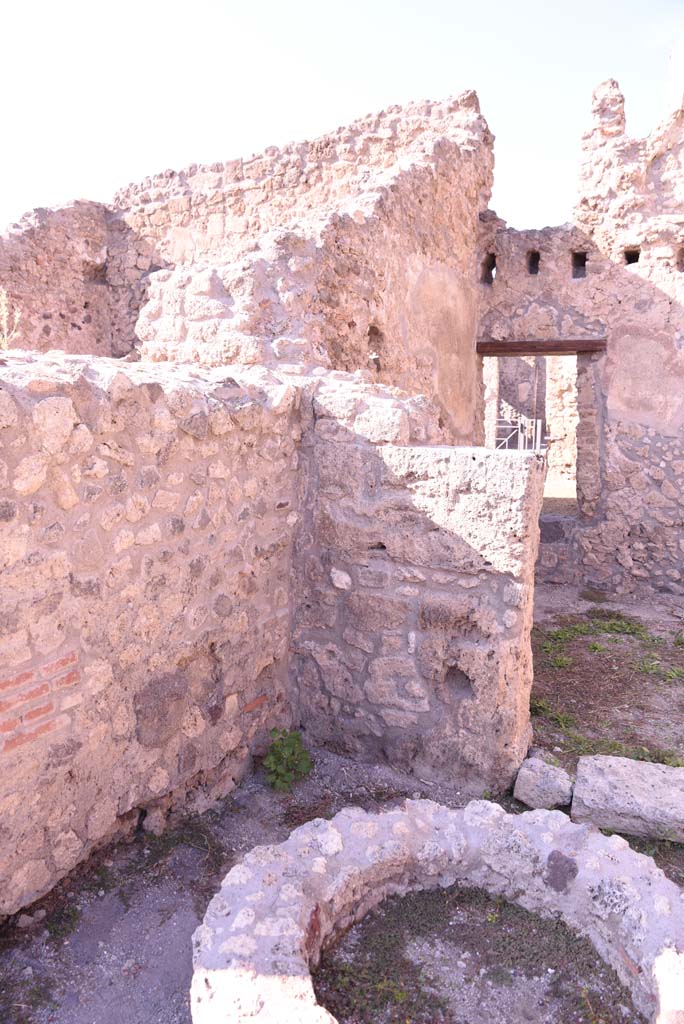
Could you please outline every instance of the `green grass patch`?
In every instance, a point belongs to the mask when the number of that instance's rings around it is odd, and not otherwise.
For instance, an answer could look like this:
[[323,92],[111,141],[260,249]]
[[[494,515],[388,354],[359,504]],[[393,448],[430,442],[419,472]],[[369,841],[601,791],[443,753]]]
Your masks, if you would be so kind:
[[550,663],[553,668],[560,669],[571,667],[572,663],[572,658],[565,654],[561,653],[553,655],[550,659]]
[[657,675],[661,674],[661,664],[660,660],[655,658],[646,656],[639,661],[635,666],[636,670],[643,674],[650,675]]
[[577,729],[578,721],[573,715],[558,710],[543,698],[532,697],[530,701],[530,711],[533,716],[542,718],[556,726],[562,732],[566,752],[579,756],[587,756],[599,754],[619,756],[641,761],[664,764],[673,767],[684,767],[684,757],[674,751],[658,748],[649,748],[645,746],[630,746],[616,740],[586,736]]
[[572,728],[564,731],[567,752],[580,756],[606,755],[622,757],[638,761],[663,764],[672,767],[684,767],[684,758],[675,752],[658,748],[651,749],[645,746],[631,746],[615,740],[585,736]]
[[565,712],[559,711],[551,706],[545,699],[532,697],[530,703],[530,711],[533,716],[542,717],[556,725],[563,730],[571,729],[578,724],[576,718],[572,715]]
[[45,922],[48,933],[53,940],[63,940],[72,934],[78,925],[80,919],[81,913],[79,908],[73,905],[61,907],[51,914]]
[[[608,612],[602,609],[592,609],[583,621],[568,623],[554,629],[545,630],[540,628],[534,628],[533,635],[541,641],[540,646],[541,651],[548,656],[552,667],[557,668],[571,667],[571,660],[565,661],[568,656],[565,649],[566,645],[582,637],[604,637],[612,642],[617,642],[623,637],[632,637],[644,642],[655,643],[662,642],[661,638],[650,635],[642,624],[615,611]],[[593,652],[599,652],[606,649],[595,640],[588,647]]]

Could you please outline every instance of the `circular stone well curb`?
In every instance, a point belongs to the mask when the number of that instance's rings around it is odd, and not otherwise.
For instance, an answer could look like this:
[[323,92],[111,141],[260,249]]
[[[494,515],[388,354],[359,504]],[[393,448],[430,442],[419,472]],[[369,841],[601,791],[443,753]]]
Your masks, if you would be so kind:
[[563,812],[538,810],[516,815],[507,814],[498,804],[478,800],[457,811],[426,800],[407,800],[402,807],[373,815],[355,807],[341,811],[330,821],[316,819],[294,830],[284,843],[254,848],[227,875],[194,936],[194,969],[191,992],[192,1024],[335,1024],[333,1016],[316,1002],[310,972],[331,936],[358,920],[387,895],[453,885],[476,886],[544,916],[560,917],[572,930],[589,939],[631,992],[635,1005],[656,1024],[684,1024],[684,892],[664,875],[650,858],[632,851],[624,838],[604,835],[590,825],[575,825]]

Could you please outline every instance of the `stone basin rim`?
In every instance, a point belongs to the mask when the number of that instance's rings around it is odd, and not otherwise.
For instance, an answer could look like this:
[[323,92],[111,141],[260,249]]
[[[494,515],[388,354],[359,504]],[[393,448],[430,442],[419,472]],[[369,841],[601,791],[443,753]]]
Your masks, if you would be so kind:
[[400,807],[371,814],[359,808],[344,808],[332,820],[315,819],[297,828],[281,844],[255,847],[229,871],[193,937],[192,1024],[335,1024],[336,1019],[316,1001],[310,972],[335,934],[361,918],[387,896],[454,885],[480,888],[545,917],[558,917],[576,933],[590,940],[603,960],[616,971],[640,1011],[654,1024],[684,1024],[684,891],[666,877],[650,857],[634,852],[622,837],[604,835],[592,825],[574,823],[561,811],[535,810],[516,815],[489,801],[473,801],[463,808],[452,809],[427,800],[408,800]]

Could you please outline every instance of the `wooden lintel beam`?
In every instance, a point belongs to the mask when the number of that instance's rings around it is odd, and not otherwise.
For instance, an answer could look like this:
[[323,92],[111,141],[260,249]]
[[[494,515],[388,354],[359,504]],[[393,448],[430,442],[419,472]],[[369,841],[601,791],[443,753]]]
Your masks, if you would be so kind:
[[599,353],[606,350],[607,339],[604,337],[587,339],[534,339],[499,341],[481,341],[477,343],[477,354],[484,356],[539,355],[559,355],[570,354]]

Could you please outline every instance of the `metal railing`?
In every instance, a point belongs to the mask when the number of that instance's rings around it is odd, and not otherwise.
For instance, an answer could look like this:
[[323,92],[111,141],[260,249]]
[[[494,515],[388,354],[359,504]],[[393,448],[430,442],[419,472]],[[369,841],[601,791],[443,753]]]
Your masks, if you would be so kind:
[[547,446],[543,431],[543,421],[539,419],[532,419],[521,415],[514,420],[501,418],[497,418],[495,448],[509,450],[545,450]]

